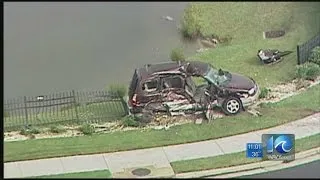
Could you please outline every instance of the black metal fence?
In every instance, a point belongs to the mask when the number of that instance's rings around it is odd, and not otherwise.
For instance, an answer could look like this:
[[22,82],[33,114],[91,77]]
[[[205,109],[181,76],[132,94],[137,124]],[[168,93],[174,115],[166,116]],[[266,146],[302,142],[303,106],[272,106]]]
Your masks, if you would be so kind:
[[22,97],[5,100],[4,105],[4,130],[7,131],[19,129],[26,126],[40,126],[52,124],[70,124],[87,122],[88,123],[95,123],[107,121],[114,121],[128,114],[128,109],[125,100],[121,97],[112,95],[104,91],[93,91],[89,92],[79,91],[72,91],[68,92],[62,92],[49,95],[34,97]]
[[297,53],[298,65],[305,63],[307,61],[312,49],[316,47],[316,46],[320,46],[320,33],[314,37],[303,44],[297,46]]

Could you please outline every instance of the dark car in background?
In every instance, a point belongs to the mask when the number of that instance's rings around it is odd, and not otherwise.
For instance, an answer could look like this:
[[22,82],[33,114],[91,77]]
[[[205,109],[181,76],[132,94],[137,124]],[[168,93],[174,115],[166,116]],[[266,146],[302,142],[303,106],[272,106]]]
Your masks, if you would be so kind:
[[[160,112],[168,112],[179,111],[192,112],[210,107],[220,107],[226,115],[233,115],[238,113],[246,107],[254,103],[257,98],[260,90],[254,80],[239,74],[229,72],[214,68],[212,65],[198,61],[171,62],[173,61],[156,64],[148,64],[143,67],[135,69],[129,88],[128,95],[128,105],[132,114],[141,113],[143,109]],[[197,86],[195,82],[191,79],[194,77],[202,77],[208,83]]]

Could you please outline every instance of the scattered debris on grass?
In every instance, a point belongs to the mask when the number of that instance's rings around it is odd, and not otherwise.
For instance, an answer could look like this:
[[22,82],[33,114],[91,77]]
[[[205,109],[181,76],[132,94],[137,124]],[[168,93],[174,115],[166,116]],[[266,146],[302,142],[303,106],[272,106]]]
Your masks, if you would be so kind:
[[308,88],[309,88],[320,83],[320,76],[313,81],[310,80],[296,79],[288,83],[284,83],[276,86],[275,87],[267,88],[270,89],[270,90],[266,96],[266,97],[259,100],[257,104],[264,103],[272,103],[277,102],[292,96],[300,93]]
[[[170,127],[184,124],[189,123],[200,123],[200,121],[202,114],[196,114],[181,116],[170,116],[163,114],[155,114],[149,123],[144,126],[134,126],[136,127],[127,126],[131,123],[132,118],[127,117],[119,121],[112,122],[108,122],[101,124],[85,124],[81,126],[53,126],[49,128],[43,128],[35,127],[25,128],[20,131],[8,132],[4,132],[4,141],[15,141],[31,139],[38,139],[49,138],[66,137],[88,135],[95,133],[110,133],[118,131],[123,131],[136,130],[141,129],[142,131],[147,129],[166,130],[170,129]],[[257,103],[247,109],[247,112],[255,116],[259,116],[263,115],[258,111],[260,103],[273,103],[278,102],[284,99],[300,93],[308,88],[320,83],[320,76],[315,81],[296,79],[288,83],[281,84],[273,87],[262,89],[260,92],[269,90],[265,96],[260,98]],[[214,119],[220,118],[225,116],[224,114],[218,111],[210,111],[211,115]],[[202,118],[201,123],[204,122]],[[130,121],[126,126],[124,125]]]
[[201,49],[197,49],[196,52],[197,53],[201,53],[209,50],[209,48],[199,48]]

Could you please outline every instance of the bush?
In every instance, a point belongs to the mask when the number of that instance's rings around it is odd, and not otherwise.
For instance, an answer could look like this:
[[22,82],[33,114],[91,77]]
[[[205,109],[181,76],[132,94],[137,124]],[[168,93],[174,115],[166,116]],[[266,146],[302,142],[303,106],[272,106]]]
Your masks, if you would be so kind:
[[37,134],[41,133],[41,130],[40,129],[35,127],[30,127],[32,128],[25,128],[21,129],[19,134],[27,136],[28,135]]
[[41,133],[41,130],[39,128],[33,127],[30,129],[30,133],[33,134],[37,134]]
[[184,37],[190,38],[193,39],[202,35],[201,32],[206,27],[207,23],[205,22],[204,21],[203,13],[201,11],[201,5],[195,3],[191,3],[185,8],[184,13],[181,22],[181,31]]
[[50,128],[50,132],[53,133],[63,133],[67,131],[64,127],[60,126],[51,126]]
[[25,128],[24,128],[20,130],[19,134],[22,135],[29,135],[30,134],[28,130]]
[[114,85],[110,85],[108,89],[108,93],[113,97],[124,97],[126,95],[127,91],[127,90],[126,86],[117,84],[112,84]]
[[263,87],[260,92],[259,96],[260,100],[262,98],[266,98],[268,94],[270,91],[270,89]]
[[190,39],[203,38],[212,36],[212,31],[211,33],[212,28],[211,21],[212,16],[209,12],[211,11],[206,8],[211,8],[204,4],[203,3],[199,3],[193,2],[194,3],[189,3],[187,7],[185,8],[182,19],[181,20],[181,32],[183,36]]
[[302,79],[310,80],[314,80],[316,77],[320,75],[320,66],[316,64],[311,62],[307,62],[307,63],[300,65],[299,64],[296,68],[296,77]]
[[176,48],[172,50],[170,54],[170,59],[173,61],[184,61],[185,59],[184,53],[182,48]]
[[80,131],[85,135],[90,135],[94,133],[95,131],[95,127],[93,125],[89,124],[84,124],[79,128],[79,132]]
[[320,46],[315,47],[313,50],[312,50],[310,55],[308,59],[309,61],[314,63],[320,66]]
[[123,117],[121,120],[121,124],[125,126],[126,127],[136,127],[140,126],[140,124],[137,120],[136,122],[136,117],[132,115],[130,115]]

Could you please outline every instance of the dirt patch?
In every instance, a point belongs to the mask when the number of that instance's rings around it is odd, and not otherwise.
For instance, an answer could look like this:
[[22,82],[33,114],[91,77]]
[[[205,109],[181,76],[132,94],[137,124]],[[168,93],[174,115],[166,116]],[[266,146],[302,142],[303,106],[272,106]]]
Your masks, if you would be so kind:
[[263,32],[263,36],[265,39],[268,38],[277,38],[281,37],[285,35],[285,31],[283,30],[273,30],[271,31],[267,31]]
[[20,132],[19,132],[13,131],[15,132],[5,132],[4,135],[4,141],[14,141],[25,140],[29,139],[29,137],[24,135],[20,135]]
[[73,130],[66,130],[66,132],[60,133],[52,133],[48,131],[44,131],[44,133],[42,133],[34,135],[35,136],[34,139],[39,139],[50,138],[65,137],[80,136],[82,133],[79,131],[75,129]]
[[227,45],[228,44],[232,41],[232,37],[230,36],[223,37],[213,36],[213,35],[209,37],[198,37],[196,40],[197,43],[200,48],[195,51],[198,53],[204,52],[206,51],[213,48],[216,48],[221,44]]
[[[193,116],[171,116],[160,114],[156,114],[152,121],[144,127],[124,127],[120,121],[115,122],[111,122],[100,124],[92,124],[95,129],[95,133],[111,133],[119,131],[141,130],[143,131],[147,129],[155,129],[159,130],[164,129],[166,130],[173,126],[175,126],[193,122],[194,121]],[[32,139],[38,139],[55,138],[64,137],[83,136],[82,132],[78,130],[80,126],[64,126],[65,132],[61,133],[54,133],[50,132],[50,128],[45,128],[41,129],[41,133],[37,134],[25,135],[20,135],[20,131],[6,132],[4,134],[4,142],[14,141],[18,141]]]

